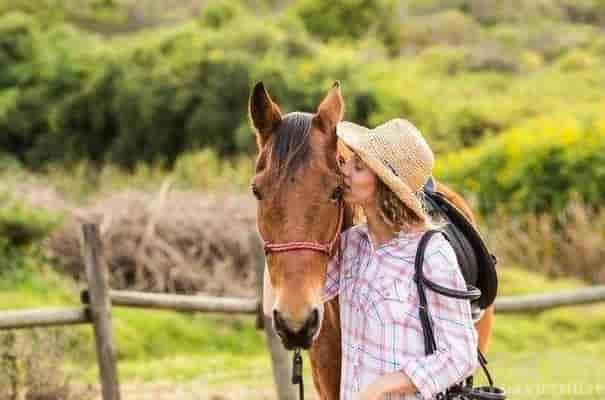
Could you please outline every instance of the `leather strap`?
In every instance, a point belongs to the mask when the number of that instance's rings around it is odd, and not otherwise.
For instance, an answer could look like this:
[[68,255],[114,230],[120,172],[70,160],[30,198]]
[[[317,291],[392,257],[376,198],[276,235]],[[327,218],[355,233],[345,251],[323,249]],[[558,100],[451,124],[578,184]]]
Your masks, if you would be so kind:
[[[422,327],[425,346],[425,355],[433,354],[437,349],[432,323],[430,317],[429,307],[424,288],[425,286],[434,291],[443,295],[460,299],[468,299],[477,298],[478,289],[471,287],[472,289],[466,292],[441,286],[430,281],[424,277],[423,268],[425,250],[430,239],[433,235],[444,232],[438,230],[429,230],[422,237],[418,245],[415,261],[415,271],[414,280],[417,286],[419,299],[419,314]],[[502,400],[506,399],[506,395],[503,389],[493,385],[493,381],[487,367],[487,361],[479,349],[477,349],[479,362],[489,382],[489,386],[485,386],[473,388],[473,375],[467,378],[464,385],[457,384],[436,395],[436,399],[455,399]],[[439,287],[439,291],[434,289]]]

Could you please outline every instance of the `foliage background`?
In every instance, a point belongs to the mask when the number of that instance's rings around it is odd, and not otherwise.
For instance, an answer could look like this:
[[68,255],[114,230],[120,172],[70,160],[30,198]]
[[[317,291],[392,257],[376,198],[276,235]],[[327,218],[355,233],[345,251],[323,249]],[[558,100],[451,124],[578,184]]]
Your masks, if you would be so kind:
[[[254,276],[245,262],[234,262],[227,254],[235,253],[242,261],[253,259],[249,238],[254,232],[254,201],[247,188],[254,169],[255,142],[247,117],[248,90],[261,79],[284,111],[313,111],[335,79],[340,81],[346,103],[346,119],[372,127],[395,116],[407,118],[420,128],[437,155],[435,176],[461,193],[476,212],[482,232],[498,256],[502,295],[548,292],[604,282],[605,214],[602,204],[605,187],[605,4],[599,0],[344,0],[339,2],[274,0],[0,0],[0,309],[76,304],[82,284],[78,279],[76,227],[83,217],[105,221],[110,236],[136,247],[151,221],[160,221],[146,249],[161,266],[150,281],[127,281],[134,286],[177,292],[183,277],[197,290],[230,295],[254,295]],[[253,319],[158,312],[135,312],[119,309],[114,320],[120,370],[129,398],[175,398],[175,388],[188,384],[191,398],[272,398],[270,362]],[[516,398],[603,398],[603,370],[605,315],[602,304],[530,315],[498,316],[490,358],[497,380]],[[42,333],[23,331],[0,335],[0,357],[16,355],[21,364],[0,364],[0,400],[15,381],[30,390],[31,398],[83,398],[75,388],[96,381],[91,332],[85,327],[58,329],[44,341]],[[33,364],[32,342],[46,358],[43,364],[58,366],[41,375]],[[117,257],[114,283],[137,261],[120,262],[123,248],[110,249]],[[163,247],[153,241],[167,243],[184,261],[175,273]],[[221,231],[239,207],[243,210],[241,221]],[[155,387],[167,381],[165,393]],[[174,199],[172,207],[158,198]]]

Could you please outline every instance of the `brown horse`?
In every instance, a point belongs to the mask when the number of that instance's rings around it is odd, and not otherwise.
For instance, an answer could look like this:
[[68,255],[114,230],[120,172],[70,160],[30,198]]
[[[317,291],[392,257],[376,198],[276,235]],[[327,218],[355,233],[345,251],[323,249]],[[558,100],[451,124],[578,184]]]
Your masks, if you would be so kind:
[[[337,234],[353,224],[352,211],[348,206],[344,210],[344,222],[339,224],[339,193],[343,181],[336,163],[336,125],[344,115],[344,103],[337,83],[332,87],[314,114],[295,112],[283,115],[260,81],[252,90],[249,106],[250,119],[255,130],[258,148],[255,173],[251,183],[253,193],[258,200],[257,213],[257,228],[266,244],[281,245],[280,251],[266,247],[265,291],[264,306],[265,313],[273,318],[273,326],[287,349],[298,347],[308,348],[315,387],[321,399],[339,399],[341,349],[338,296],[323,305],[321,301],[331,246],[319,246],[330,243]],[[480,348],[485,354],[492,331],[493,306],[486,310],[475,326],[478,331]],[[474,222],[472,212],[462,198],[442,184],[437,184],[436,189],[443,194]]]

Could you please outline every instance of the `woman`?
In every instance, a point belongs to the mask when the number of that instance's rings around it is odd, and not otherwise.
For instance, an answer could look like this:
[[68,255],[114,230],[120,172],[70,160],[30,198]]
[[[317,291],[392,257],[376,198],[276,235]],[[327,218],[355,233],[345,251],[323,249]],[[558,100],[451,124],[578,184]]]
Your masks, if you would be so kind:
[[[412,399],[432,399],[439,392],[473,374],[477,364],[478,335],[474,329],[469,301],[441,296],[430,290],[425,290],[438,349],[426,357],[421,324],[418,315],[418,294],[413,278],[416,249],[423,232],[439,226],[429,219],[417,194],[431,174],[434,158],[431,150],[419,131],[406,120],[394,119],[372,130],[347,122],[341,122],[337,128],[339,143],[338,161],[344,176],[345,189],[344,200],[356,209],[356,215],[366,220],[342,232],[338,253],[330,260],[323,302],[339,294],[342,341],[342,368],[340,396],[343,400]],[[428,279],[442,285],[466,291],[466,284],[458,266],[454,250],[441,233],[431,238],[426,249],[423,270]]]

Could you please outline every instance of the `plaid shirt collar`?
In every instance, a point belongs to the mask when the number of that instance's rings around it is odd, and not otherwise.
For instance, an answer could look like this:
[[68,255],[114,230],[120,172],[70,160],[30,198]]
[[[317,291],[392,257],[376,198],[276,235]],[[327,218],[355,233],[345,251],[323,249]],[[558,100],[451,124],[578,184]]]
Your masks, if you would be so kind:
[[386,242],[381,244],[375,248],[372,240],[369,233],[369,228],[367,223],[359,224],[358,231],[360,235],[364,241],[369,243],[371,247],[372,251],[378,250],[382,248],[387,247],[396,246],[400,244],[402,240],[407,240],[411,239],[416,238],[424,232],[406,232],[402,230],[397,233],[394,237]]

